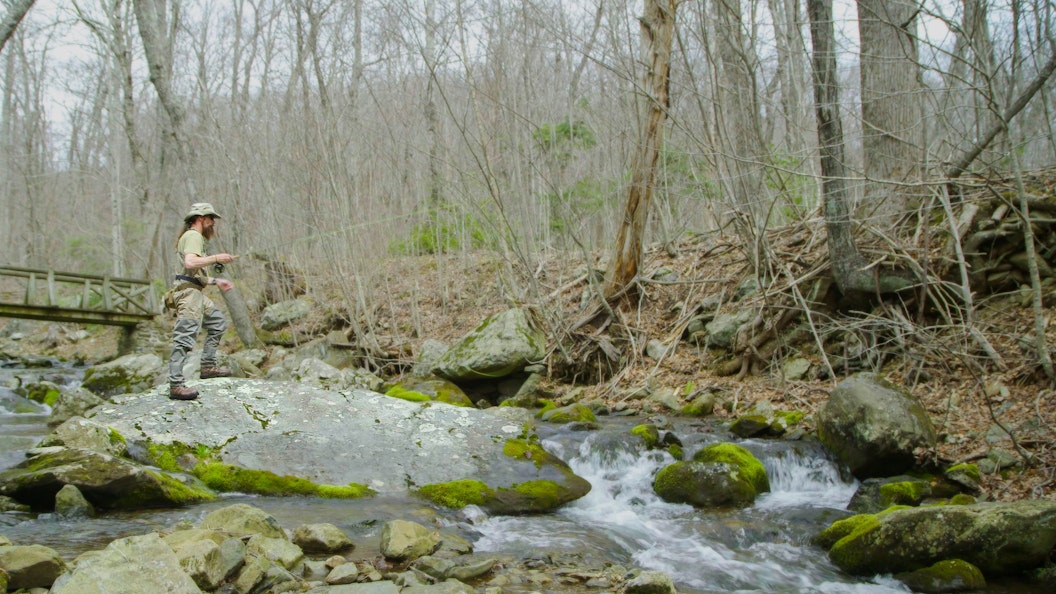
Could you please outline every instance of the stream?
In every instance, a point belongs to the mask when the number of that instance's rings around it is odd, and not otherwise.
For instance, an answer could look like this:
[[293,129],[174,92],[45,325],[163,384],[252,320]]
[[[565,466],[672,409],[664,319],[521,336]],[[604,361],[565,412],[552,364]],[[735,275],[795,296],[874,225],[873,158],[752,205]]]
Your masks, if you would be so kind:
[[[446,529],[473,541],[475,553],[528,557],[534,555],[574,555],[585,560],[662,571],[673,577],[680,594],[761,592],[872,593],[910,592],[890,575],[865,579],[844,574],[829,561],[824,550],[810,545],[810,538],[835,520],[850,514],[844,509],[857,488],[857,481],[841,473],[837,464],[814,441],[736,440],[718,424],[670,418],[671,430],[682,440],[687,458],[703,446],[720,441],[735,441],[756,455],[766,467],[772,490],[745,509],[701,510],[660,500],[651,488],[655,471],[674,461],[665,451],[642,452],[627,435],[642,418],[602,417],[600,431],[576,431],[552,425],[538,428],[544,447],[568,462],[574,471],[592,484],[591,493],[551,514],[532,516],[490,516],[473,506],[460,511],[436,510]],[[84,551],[102,548],[113,539],[158,530],[167,530],[181,522],[199,523],[209,511],[241,501],[267,510],[289,531],[304,523],[329,522],[343,529],[365,555],[377,550],[382,524],[391,519],[418,519],[425,507],[419,499],[397,496],[375,497],[353,501],[309,498],[226,495],[217,501],[185,508],[113,513],[90,519],[68,520],[50,514],[0,513],[0,533],[18,544],[39,544],[54,548],[69,561]],[[48,407],[22,399],[11,389],[13,378],[21,377],[23,382],[44,378],[59,384],[76,385],[84,371],[73,367],[22,369],[0,367],[0,470],[15,464],[47,433]],[[987,593],[1025,593],[1033,590],[1008,585],[988,588]]]

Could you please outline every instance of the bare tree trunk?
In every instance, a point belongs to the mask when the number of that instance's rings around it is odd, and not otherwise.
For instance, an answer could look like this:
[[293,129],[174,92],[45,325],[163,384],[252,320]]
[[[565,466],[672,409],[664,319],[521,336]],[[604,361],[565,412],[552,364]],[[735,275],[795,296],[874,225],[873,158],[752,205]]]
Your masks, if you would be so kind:
[[35,0],[13,0],[10,5],[7,13],[0,22],[0,51],[2,51],[8,40],[13,34],[19,24],[29,10],[34,5]]
[[866,178],[865,203],[870,212],[891,216],[900,216],[906,202],[904,184],[920,181],[923,158],[922,134],[924,127],[919,101],[917,49],[915,45],[918,7],[916,2],[905,0],[857,0],[861,43],[860,70],[864,160]]
[[832,0],[807,0],[813,49],[813,68],[815,103],[821,161],[823,203],[828,235],[828,244],[834,279],[839,289],[845,294],[853,291],[882,292],[904,288],[911,284],[899,277],[884,281],[865,269],[866,262],[859,252],[853,237],[853,225],[850,212],[850,195],[847,188],[842,125],[839,113],[839,93],[837,77],[834,28],[832,18]]
[[644,233],[648,219],[669,104],[669,87],[670,58],[675,24],[675,12],[680,0],[646,0],[644,16],[640,19],[642,56],[646,69],[642,86],[646,94],[644,99],[641,138],[633,158],[630,184],[623,218],[619,226],[615,252],[611,262],[604,291],[605,300],[610,300],[632,293],[632,284],[638,275],[643,249]]

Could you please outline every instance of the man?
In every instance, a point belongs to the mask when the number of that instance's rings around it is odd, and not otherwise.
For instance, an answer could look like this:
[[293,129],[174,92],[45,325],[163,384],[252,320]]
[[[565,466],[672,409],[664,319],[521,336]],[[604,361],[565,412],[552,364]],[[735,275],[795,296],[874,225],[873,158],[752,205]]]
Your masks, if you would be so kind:
[[170,398],[177,400],[195,400],[199,394],[195,388],[185,385],[183,370],[185,358],[196,346],[198,333],[203,325],[207,329],[202,353],[200,375],[202,379],[231,376],[231,370],[217,366],[217,350],[226,326],[226,320],[221,311],[204,293],[205,286],[215,285],[225,292],[234,287],[230,280],[210,276],[208,270],[214,265],[231,263],[236,257],[226,253],[206,255],[205,242],[215,236],[217,220],[221,218],[210,203],[193,203],[184,220],[184,228],[176,246],[182,263],[182,273],[176,275],[173,291],[177,320],[174,327],[173,342],[169,365]]

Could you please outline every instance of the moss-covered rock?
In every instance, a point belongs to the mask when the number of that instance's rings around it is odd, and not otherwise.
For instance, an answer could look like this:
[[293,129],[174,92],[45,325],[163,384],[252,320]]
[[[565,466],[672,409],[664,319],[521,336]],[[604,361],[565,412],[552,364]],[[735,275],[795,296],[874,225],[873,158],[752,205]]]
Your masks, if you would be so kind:
[[452,382],[441,378],[416,378],[412,377],[403,380],[390,387],[385,393],[388,396],[416,402],[434,401],[457,406],[474,407],[473,403],[463,390]]
[[495,514],[516,514],[549,512],[564,504],[579,498],[590,491],[590,483],[574,474],[565,463],[548,452],[533,439],[509,439],[503,444],[503,452],[511,461],[509,477],[522,477],[527,480],[514,479],[505,484],[491,485],[475,479],[467,479],[424,485],[417,490],[418,494],[438,505],[455,508],[460,508],[473,503]]
[[0,474],[0,493],[34,506],[51,506],[57,492],[66,484],[75,485],[88,501],[97,508],[110,509],[134,509],[177,506],[213,500],[217,496],[203,485],[194,481],[183,480],[167,473],[140,466],[130,461],[107,454],[83,449],[53,448],[47,452],[31,458]]
[[933,494],[930,481],[906,475],[900,475],[895,477],[867,479],[862,481],[847,507],[849,510],[860,513],[875,513],[888,508],[893,505],[902,505],[913,506],[918,505]]
[[693,457],[694,461],[704,463],[724,463],[729,465],[748,481],[757,493],[770,492],[770,486],[764,465],[751,452],[740,446],[730,443],[719,443],[701,449]]
[[555,423],[596,423],[597,419],[592,410],[588,407],[580,403],[576,403],[562,407],[542,410],[536,415],[540,420]]
[[[1042,567],[1056,544],[1056,502],[1032,500],[1009,503],[990,503],[969,505],[896,508],[871,516],[872,520],[859,520],[852,531],[838,539],[829,550],[830,559],[843,570],[856,575],[911,572],[948,559],[962,559],[978,567],[987,575],[1002,575]],[[825,542],[831,541],[834,534],[830,534]]]
[[445,483],[440,483],[423,486],[418,490],[418,494],[437,505],[455,509],[460,509],[468,505],[476,505],[481,506],[494,497],[494,490],[481,481],[467,479]]
[[233,492],[281,496],[313,496],[327,498],[354,499],[372,495],[373,491],[367,486],[354,483],[346,485],[318,485],[305,478],[290,476],[281,476],[269,471],[240,468],[232,465],[213,462],[203,462],[194,467],[193,474],[214,490],[221,492]]
[[915,592],[930,594],[977,591],[986,589],[986,580],[979,568],[965,561],[958,559],[952,559],[938,562],[931,566],[914,571],[901,573],[895,576],[898,580],[905,584]]
[[631,433],[641,438],[647,449],[652,449],[658,446],[660,442],[660,435],[659,430],[654,424],[642,424],[636,426],[631,429]]
[[706,392],[697,396],[687,404],[682,407],[679,414],[683,416],[694,417],[702,417],[710,415],[713,413],[716,401],[714,393]]

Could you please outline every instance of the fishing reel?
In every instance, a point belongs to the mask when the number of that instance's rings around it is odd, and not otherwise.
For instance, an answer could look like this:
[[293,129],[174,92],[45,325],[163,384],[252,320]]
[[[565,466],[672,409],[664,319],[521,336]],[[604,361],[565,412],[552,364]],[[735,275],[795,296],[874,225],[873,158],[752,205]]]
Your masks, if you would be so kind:
[[213,264],[212,268],[214,272],[214,273],[219,274],[218,275],[223,273],[225,268],[224,264],[217,262]]

